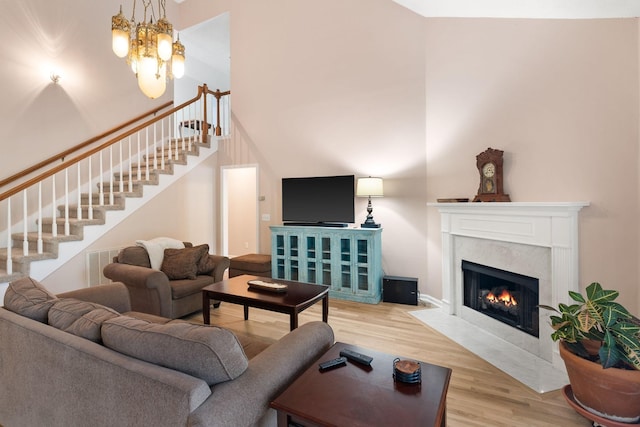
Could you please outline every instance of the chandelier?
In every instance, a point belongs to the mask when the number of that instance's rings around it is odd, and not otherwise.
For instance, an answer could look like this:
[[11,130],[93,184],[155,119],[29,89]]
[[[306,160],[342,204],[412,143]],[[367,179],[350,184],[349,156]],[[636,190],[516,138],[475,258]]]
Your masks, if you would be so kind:
[[179,36],[174,43],[173,38],[173,26],[166,18],[165,4],[167,0],[158,0],[158,14],[160,18],[156,20],[156,12],[152,4],[152,0],[141,0],[144,11],[143,22],[135,23],[135,13],[138,0],[134,0],[131,20],[127,20],[122,11],[122,4],[118,14],[112,17],[112,50],[119,58],[125,58],[136,76],[140,90],[147,96],[152,99],[159,97],[165,92],[167,78],[180,78],[184,75],[185,47],[180,43]]

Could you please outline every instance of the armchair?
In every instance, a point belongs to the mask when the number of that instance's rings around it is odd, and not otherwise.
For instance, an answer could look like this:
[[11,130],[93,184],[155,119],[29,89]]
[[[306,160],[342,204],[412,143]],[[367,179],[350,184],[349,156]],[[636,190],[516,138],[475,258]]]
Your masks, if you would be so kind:
[[132,310],[173,319],[185,316],[202,309],[201,289],[205,286],[223,280],[224,271],[231,265],[228,257],[208,254],[208,245],[193,246],[185,241],[185,249],[165,249],[165,257],[160,270],[152,269],[148,253],[143,246],[132,246],[124,248],[113,258],[113,262],[104,267],[103,274],[111,280],[124,283],[129,292]]

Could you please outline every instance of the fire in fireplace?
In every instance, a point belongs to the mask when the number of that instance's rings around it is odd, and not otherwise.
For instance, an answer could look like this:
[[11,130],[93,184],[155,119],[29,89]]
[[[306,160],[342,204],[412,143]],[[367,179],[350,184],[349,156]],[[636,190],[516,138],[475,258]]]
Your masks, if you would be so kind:
[[538,310],[538,279],[531,277],[462,260],[464,305],[470,308],[536,337],[539,337]]

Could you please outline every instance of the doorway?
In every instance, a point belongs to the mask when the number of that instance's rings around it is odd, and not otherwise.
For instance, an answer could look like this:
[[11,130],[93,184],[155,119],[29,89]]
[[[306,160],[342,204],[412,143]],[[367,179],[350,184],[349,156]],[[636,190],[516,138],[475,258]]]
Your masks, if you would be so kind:
[[251,253],[257,253],[259,232],[258,211],[258,180],[257,165],[243,165],[241,166],[225,166],[221,168],[222,236],[222,244],[223,254],[230,257]]

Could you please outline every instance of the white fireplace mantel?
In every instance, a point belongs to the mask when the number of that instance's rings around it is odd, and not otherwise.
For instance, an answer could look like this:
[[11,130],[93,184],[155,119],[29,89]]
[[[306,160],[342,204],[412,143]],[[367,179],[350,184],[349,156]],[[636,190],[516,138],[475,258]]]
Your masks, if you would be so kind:
[[441,215],[442,248],[443,260],[442,304],[451,314],[455,314],[455,307],[452,302],[454,288],[453,283],[455,271],[453,251],[453,240],[455,236],[460,236],[547,247],[552,249],[552,281],[555,285],[551,305],[557,304],[559,295],[566,296],[568,290],[578,290],[578,213],[584,207],[589,206],[589,202],[473,202],[471,203],[428,203],[428,206],[436,207]]
[[[508,336],[507,340],[557,365],[559,357],[549,344],[550,340],[532,339],[522,332],[513,333],[501,323],[489,318],[485,321],[485,316],[478,317],[463,304],[461,259],[540,278],[539,303],[554,306],[561,302],[567,302],[568,291],[579,291],[578,214],[582,208],[588,206],[588,202],[474,202],[468,203],[428,203],[428,207],[436,207],[441,215],[442,257],[442,311],[464,318],[499,336]],[[550,333],[548,325],[541,320],[540,333]]]

